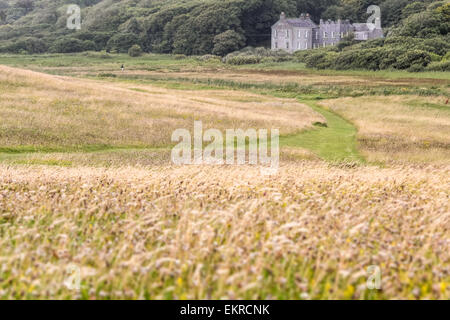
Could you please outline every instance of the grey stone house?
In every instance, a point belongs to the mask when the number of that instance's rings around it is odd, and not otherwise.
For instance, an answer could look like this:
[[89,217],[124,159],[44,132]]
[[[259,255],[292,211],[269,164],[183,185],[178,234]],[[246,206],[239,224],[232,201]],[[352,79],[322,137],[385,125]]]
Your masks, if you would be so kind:
[[374,24],[366,23],[351,23],[347,20],[329,21],[323,21],[321,18],[319,26],[313,22],[308,14],[303,14],[298,18],[286,18],[285,14],[281,13],[280,19],[276,24],[272,26],[272,50],[284,50],[292,53],[299,50],[306,50],[335,45],[352,32],[357,40],[363,41],[383,37],[383,31],[381,25],[381,21],[378,17]]

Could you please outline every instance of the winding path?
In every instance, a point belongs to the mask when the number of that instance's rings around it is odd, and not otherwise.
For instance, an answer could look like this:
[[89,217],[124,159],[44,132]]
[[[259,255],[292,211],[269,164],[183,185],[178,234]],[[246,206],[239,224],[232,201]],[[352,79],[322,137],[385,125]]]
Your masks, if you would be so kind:
[[310,150],[323,159],[329,161],[353,161],[364,162],[364,159],[357,149],[357,137],[356,139],[357,130],[352,124],[335,113],[322,107],[315,101],[307,100],[309,101],[302,100],[301,102],[305,103],[317,112],[323,115],[327,121],[327,126],[318,126],[314,129],[297,134],[280,138],[281,145],[292,147],[300,147]]

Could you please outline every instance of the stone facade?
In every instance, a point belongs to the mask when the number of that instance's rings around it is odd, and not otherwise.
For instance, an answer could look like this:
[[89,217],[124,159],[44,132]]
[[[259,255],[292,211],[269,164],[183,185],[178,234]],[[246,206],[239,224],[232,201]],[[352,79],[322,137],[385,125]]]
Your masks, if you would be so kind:
[[296,51],[312,49],[334,45],[340,42],[343,38],[351,33],[355,34],[355,39],[363,41],[383,37],[383,31],[381,25],[381,20],[378,18],[374,24],[362,23],[351,23],[347,20],[329,21],[320,20],[319,26],[313,22],[308,14],[303,14],[298,18],[286,18],[286,14],[282,13],[279,20],[272,28],[272,50],[284,50],[292,53]]

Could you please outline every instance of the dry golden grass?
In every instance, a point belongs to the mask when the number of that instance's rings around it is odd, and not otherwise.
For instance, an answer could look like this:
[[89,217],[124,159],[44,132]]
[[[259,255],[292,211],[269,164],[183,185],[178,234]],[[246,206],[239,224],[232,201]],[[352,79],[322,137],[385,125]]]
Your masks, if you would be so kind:
[[[171,132],[177,128],[192,129],[194,119],[202,119],[206,128],[280,128],[283,135],[308,128],[315,122],[326,122],[322,116],[292,99],[282,99],[235,90],[172,90],[135,82],[110,82],[52,76],[0,66],[0,148],[43,147],[40,153],[0,153],[0,248],[0,298],[167,299],[400,299],[450,299],[450,222],[449,111],[440,98],[402,97],[376,97],[346,98],[324,101],[323,105],[343,115],[358,126],[362,150],[370,161],[434,162],[433,166],[393,164],[387,169],[356,164],[326,165],[308,150],[283,147],[280,172],[273,176],[263,176],[256,166],[196,166],[174,167],[169,164]],[[234,71],[222,74],[188,74],[182,76],[276,82],[284,81],[308,84],[330,82],[352,85],[370,83],[370,79],[346,77],[337,79],[316,75],[304,76]],[[382,291],[366,290],[367,268],[372,265],[381,267]],[[64,285],[73,266],[81,271],[81,290],[70,290]],[[97,145],[110,147],[91,152],[73,152],[76,147],[88,148]]]
[[[450,274],[450,203],[449,198],[450,168],[421,168],[399,167],[383,170],[376,167],[338,168],[315,162],[284,165],[276,176],[264,177],[256,167],[171,167],[100,169],[86,168],[12,167],[0,166],[0,298],[79,298],[200,299],[211,298],[360,299],[365,298],[448,299]],[[380,266],[382,274],[382,291],[369,291],[364,287],[367,279],[366,268],[371,265]],[[71,265],[81,269],[81,291],[68,290],[63,284]]]
[[[324,121],[323,117],[306,106],[291,99],[267,99],[262,96],[238,91],[214,92],[216,91],[192,92],[162,89],[149,86],[135,86],[131,88],[93,81],[47,75],[0,66],[0,145],[4,147],[30,146],[47,147],[76,147],[94,145],[123,146],[164,146],[170,144],[171,133],[178,128],[192,129],[194,119],[204,120],[205,128],[212,127],[220,129],[231,128],[280,128],[282,134],[297,132],[309,127],[316,121]],[[238,98],[246,101],[241,102]]]
[[[215,67],[214,68],[185,66],[174,70],[173,69],[153,71],[142,70],[142,66],[134,66],[127,68],[124,72],[118,71],[117,66],[99,66],[94,69],[91,65],[90,67],[63,67],[43,68],[47,72],[57,72],[69,75],[84,77],[84,76],[93,75],[93,71],[100,73],[108,73],[126,77],[141,76],[159,77],[163,79],[169,77],[175,78],[198,79],[207,79],[224,80],[248,83],[265,83],[278,84],[297,83],[300,85],[315,85],[319,86],[328,85],[357,86],[363,86],[367,87],[393,85],[400,86],[406,86],[417,85],[417,79],[389,79],[381,77],[377,78],[348,75],[338,75],[334,74],[330,75],[314,73],[307,71],[275,70],[257,70],[235,69]],[[434,79],[424,79],[423,82],[429,84],[445,85],[449,81]]]
[[321,104],[335,111],[355,124],[358,129],[358,134],[361,150],[369,161],[392,162],[392,161],[438,163],[448,164],[450,157],[450,106],[444,103],[449,99],[441,97],[394,96],[387,97],[374,97],[342,98],[321,102]]

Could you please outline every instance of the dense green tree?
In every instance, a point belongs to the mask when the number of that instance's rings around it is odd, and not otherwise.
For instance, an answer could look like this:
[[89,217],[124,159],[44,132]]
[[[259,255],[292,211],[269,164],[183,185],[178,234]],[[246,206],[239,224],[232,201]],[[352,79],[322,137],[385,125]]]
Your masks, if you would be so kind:
[[122,53],[127,53],[130,48],[135,44],[139,44],[139,40],[138,36],[132,33],[117,33],[109,39],[109,40],[106,47],[107,47],[107,51],[116,51]]
[[[389,61],[393,51],[408,43],[411,50],[428,51],[434,59],[439,59],[434,55],[443,56],[448,51],[447,44],[449,40],[450,6],[448,1],[430,0],[228,0],[164,0],[15,0],[1,0],[0,5],[0,30],[1,50],[8,52],[40,52],[48,50],[64,52],[84,50],[111,50],[125,53],[134,45],[138,45],[146,52],[172,53],[190,55],[200,55],[213,53],[224,55],[231,51],[240,49],[245,46],[269,46],[271,27],[279,18],[280,13],[284,11],[289,17],[294,17],[303,12],[308,12],[317,23],[320,18],[329,19],[349,19],[353,21],[363,22],[368,18],[367,7],[373,4],[381,6],[382,21],[387,33],[386,41],[381,40],[356,43],[349,39],[341,43],[332,50],[338,53],[328,54],[320,64],[324,66],[334,60],[329,57],[343,54],[345,51],[368,50],[364,55],[358,56],[358,62],[367,59],[372,69],[376,60],[370,60],[375,51],[368,49],[384,48],[379,53],[387,53],[378,65],[393,66]],[[82,31],[67,30],[66,25],[67,15],[66,8],[69,3],[78,4],[82,9]],[[22,40],[33,38],[27,48]]]
[[214,47],[212,53],[219,56],[224,56],[229,53],[240,49],[245,46],[245,38],[243,35],[232,30],[228,30],[214,37]]
[[63,38],[57,39],[51,46],[49,50],[54,53],[67,53],[82,52],[84,49],[83,45],[83,41],[79,40],[80,39],[72,38],[65,37]]
[[143,53],[143,52],[142,48],[138,45],[133,45],[128,51],[129,56],[134,57],[138,57],[142,55]]

